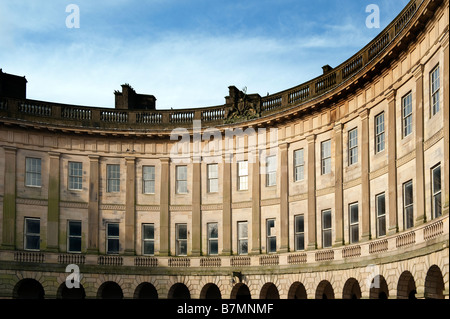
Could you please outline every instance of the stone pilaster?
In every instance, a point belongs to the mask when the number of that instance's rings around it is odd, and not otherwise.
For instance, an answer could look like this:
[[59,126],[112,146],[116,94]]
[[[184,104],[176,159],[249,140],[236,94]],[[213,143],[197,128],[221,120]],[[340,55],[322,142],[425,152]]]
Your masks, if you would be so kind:
[[414,72],[414,76],[416,81],[416,89],[415,112],[416,117],[415,130],[415,147],[416,175],[416,209],[416,215],[415,224],[420,225],[426,221],[425,204],[425,191],[424,168],[424,118],[423,95],[423,65],[419,65]]
[[59,249],[58,241],[59,235],[59,212],[60,190],[60,153],[49,152],[49,159],[50,162],[49,167],[49,175],[48,198],[47,227],[47,251],[58,251]]
[[288,143],[283,144],[279,145],[280,153],[280,180],[280,232],[281,230],[280,247],[279,252],[287,252],[289,249],[289,188],[288,149]]
[[88,218],[88,252],[93,253],[98,253],[99,249],[99,156],[89,156],[90,161],[89,188]]
[[231,255],[232,251],[232,224],[231,212],[232,194],[232,179],[231,168],[232,158],[224,154],[223,161],[223,192],[222,225],[222,234],[223,239],[222,244],[222,255]]
[[334,133],[335,155],[335,238],[335,246],[339,246],[344,244],[343,227],[344,214],[343,205],[343,157],[342,124],[338,122],[334,127]]
[[307,227],[308,231],[308,239],[307,250],[317,249],[316,220],[316,197],[315,190],[316,186],[315,183],[316,175],[315,148],[315,136],[314,134],[307,137],[308,147],[308,162],[307,160],[308,171],[307,175],[308,181],[308,223]]
[[193,177],[192,186],[193,184],[192,193],[192,243],[191,256],[201,256],[201,238],[202,240],[201,231],[201,169],[201,156],[193,158]]
[[170,237],[170,222],[169,209],[170,187],[169,171],[170,165],[170,158],[160,158],[161,166],[161,178],[160,183],[161,187],[160,194],[160,245],[159,256],[168,256],[170,253],[170,247],[169,243]]
[[387,132],[388,154],[388,186],[389,184],[388,199],[389,202],[388,207],[389,216],[388,233],[390,235],[396,233],[398,230],[397,201],[397,175],[396,158],[397,160],[396,151],[396,140],[397,142],[396,133],[396,90],[391,90],[386,96],[388,104],[388,127]]
[[126,195],[125,228],[125,254],[134,255],[135,253],[136,241],[135,243],[136,215],[135,207],[136,189],[136,182],[135,157],[126,157]]
[[261,183],[260,168],[260,158],[258,150],[253,150],[251,154],[252,160],[248,162],[251,164],[252,172],[252,219],[251,223],[252,231],[252,243],[251,254],[261,254],[261,208],[260,204],[261,194],[261,188],[260,181]]
[[449,73],[450,66],[449,51],[449,33],[447,32],[445,36],[441,40],[441,44],[444,49],[444,53],[443,78],[443,115],[444,121],[443,125],[444,131],[444,184],[443,209],[443,214],[449,214],[450,188],[450,184],[449,180],[450,172],[449,165],[450,167],[450,161],[448,160],[450,157],[450,152],[449,148],[450,140],[450,112],[449,99],[450,101],[449,79],[444,77],[448,77]]
[[363,241],[369,240],[371,236],[370,229],[370,162],[369,137],[369,109],[367,108],[360,113],[361,123],[361,152],[361,188],[362,192],[361,201],[361,216],[362,238]]
[[16,155],[17,151],[15,147],[3,146],[5,154],[4,188],[3,207],[2,239],[1,248],[4,249],[15,249],[15,244],[16,214]]

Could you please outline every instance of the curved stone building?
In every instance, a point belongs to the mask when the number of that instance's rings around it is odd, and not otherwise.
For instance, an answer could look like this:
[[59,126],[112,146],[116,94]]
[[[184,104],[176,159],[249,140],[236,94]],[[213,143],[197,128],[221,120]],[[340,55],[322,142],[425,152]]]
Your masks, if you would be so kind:
[[263,97],[230,87],[223,106],[177,110],[157,110],[155,96],[138,94],[127,84],[115,93],[115,109],[68,105],[26,99],[26,78],[0,72],[0,298],[251,298],[256,299],[337,298],[449,298],[449,0],[411,0],[394,21],[364,48],[335,68],[324,66],[322,75],[306,83]]

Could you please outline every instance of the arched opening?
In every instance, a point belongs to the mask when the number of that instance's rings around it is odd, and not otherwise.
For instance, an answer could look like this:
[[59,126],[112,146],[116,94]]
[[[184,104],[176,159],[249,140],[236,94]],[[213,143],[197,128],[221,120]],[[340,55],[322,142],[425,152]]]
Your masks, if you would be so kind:
[[414,279],[412,275],[409,271],[404,271],[401,275],[398,282],[397,289],[397,298],[400,299],[416,299],[415,295],[416,293],[416,287]]
[[388,299],[389,295],[389,292],[388,287],[386,281],[382,275],[379,275],[375,276],[371,283],[369,295],[370,300],[371,299]]
[[158,294],[156,289],[151,283],[145,282],[137,286],[134,293],[134,298],[137,299],[158,299]]
[[222,299],[220,290],[216,285],[212,283],[208,283],[203,287],[201,292],[200,295],[200,299]]
[[272,283],[266,283],[262,288],[260,294],[260,299],[280,299],[279,293],[277,287]]
[[15,285],[13,293],[13,298],[18,299],[44,299],[45,292],[41,284],[36,280],[27,278],[28,279],[23,279],[21,280]]
[[117,283],[110,281],[103,283],[99,288],[97,294],[97,298],[102,299],[123,299],[123,293],[121,288]]
[[334,292],[332,285],[326,280],[324,280],[320,282],[316,290],[316,299],[335,299]]
[[425,288],[424,295],[425,293],[425,298],[430,299],[444,299],[444,282],[442,273],[440,269],[437,265],[434,265],[429,268],[425,280]]
[[291,286],[288,293],[288,299],[307,299],[307,295],[306,290],[303,284],[299,282],[294,282]]
[[230,299],[244,300],[248,300],[251,299],[251,295],[248,286],[242,283],[237,283],[233,288],[231,294]]
[[343,289],[343,299],[360,299],[361,297],[361,290],[358,281],[354,278],[349,278],[346,282]]
[[59,286],[57,293],[57,298],[60,299],[85,299],[85,292],[84,287],[80,284],[79,288],[68,288],[65,282]]
[[176,283],[170,288],[168,296],[168,299],[189,299],[191,298],[189,288],[188,290],[187,286],[181,283]]

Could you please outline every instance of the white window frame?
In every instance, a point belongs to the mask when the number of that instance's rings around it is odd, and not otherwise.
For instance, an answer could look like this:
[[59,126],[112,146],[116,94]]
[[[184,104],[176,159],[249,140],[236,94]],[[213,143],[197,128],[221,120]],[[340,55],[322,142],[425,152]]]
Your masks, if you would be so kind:
[[430,73],[430,94],[431,116],[433,116],[439,112],[440,108],[440,99],[439,101],[440,95],[440,69],[438,64]]
[[248,190],[248,161],[246,160],[244,161],[240,161],[237,163],[238,165],[237,169],[238,173],[238,190],[240,191],[244,190]]
[[[302,251],[305,249],[304,232],[304,215],[296,215],[294,218],[294,238],[295,242],[294,243],[294,247],[295,251]],[[298,224],[298,220],[301,220],[302,225],[300,230],[297,226]],[[301,241],[302,242],[301,247],[299,247],[299,241]]]
[[142,167],[142,173],[143,189],[143,193],[146,194],[155,194],[155,166],[153,165],[145,165],[143,166]]
[[[81,253],[82,245],[82,224],[81,220],[68,220],[67,223],[67,252],[72,253]],[[71,225],[72,223],[76,223],[80,225],[80,234],[75,234],[71,233]],[[70,248],[71,246],[71,240],[74,239],[79,240],[80,244],[79,243],[80,247],[79,250],[74,250]]]
[[294,151],[294,180],[295,182],[299,181],[304,180],[304,150],[303,148]]
[[321,142],[321,175],[323,175],[331,173],[331,139],[324,141]]
[[81,162],[77,162],[69,161],[68,164],[68,189],[74,191],[72,190],[77,191],[82,190],[83,184],[82,180],[83,172],[83,163]]
[[[175,167],[176,173],[175,177],[176,179],[176,194],[186,194],[188,193],[187,176],[187,166],[185,165],[179,165]],[[186,176],[181,176],[179,175],[183,173]]]
[[[248,222],[246,221],[241,221],[237,223],[237,227],[238,245],[238,254],[241,255],[247,255],[248,253],[249,248],[248,243]],[[243,251],[242,248],[242,243],[246,243],[246,251]],[[241,235],[241,234],[244,229],[245,227],[245,232],[246,236]]]
[[116,193],[120,192],[120,164],[108,164],[106,165],[107,171],[107,192],[110,193]]
[[266,156],[266,185],[267,187],[276,186],[277,180],[276,182],[277,176],[277,159],[276,155]]
[[[386,200],[385,193],[381,193],[375,196],[376,221],[376,225],[377,237],[378,238],[386,236]],[[383,207],[380,207],[380,203],[381,197],[383,202]],[[381,225],[383,225],[383,229],[381,229]]]
[[[40,251],[40,239],[41,241],[40,234],[40,218],[25,217],[24,222],[24,250],[33,251]],[[37,233],[28,231],[28,221],[37,221],[39,224],[39,232]],[[37,238],[38,248],[28,247],[27,244],[28,243],[27,239],[28,237],[32,237]]]
[[350,166],[356,164],[358,161],[358,128],[356,127],[348,132],[348,165]]
[[26,156],[25,163],[25,172],[26,170],[25,186],[30,187],[41,187],[42,185],[42,162],[41,158],[27,157]]
[[[326,210],[322,210],[322,236],[322,246],[323,248],[327,248],[332,247],[332,213],[331,209],[324,209]],[[324,222],[325,218],[325,214],[329,214],[330,222],[330,226],[325,228],[325,224]],[[324,239],[327,237],[329,237],[329,244],[326,244],[326,240]]]
[[274,218],[268,218],[270,219],[266,219],[266,252],[269,253],[276,253],[277,248],[276,247],[277,236],[276,235],[276,219]]
[[[408,229],[414,227],[414,194],[413,183],[411,179],[403,184],[403,219],[404,229]],[[411,185],[411,195],[410,197],[411,201],[409,204],[407,201],[407,196],[406,192],[409,185]],[[409,215],[411,215],[410,219],[408,219]],[[412,222],[409,225],[408,221]]]
[[[120,224],[115,222],[111,222],[106,224],[106,253],[110,255],[115,255],[119,254],[120,250]],[[112,225],[117,226],[118,234],[116,235],[110,234],[110,231],[109,226],[114,226]],[[113,250],[110,249],[110,241],[118,242],[117,243],[117,251]]]
[[218,193],[219,191],[219,168],[217,163],[213,163],[211,164],[207,164],[207,192],[210,193]]
[[[218,255],[219,251],[218,244],[218,236],[219,238],[218,231],[218,224],[217,222],[213,222],[211,223],[207,223],[207,229],[208,251],[208,255]],[[212,227],[215,227],[216,229],[217,234],[216,237],[212,236],[212,231],[211,233]],[[212,249],[212,245],[215,245],[217,248],[217,252],[213,253],[211,247]]]
[[[155,228],[153,223],[143,223],[142,226],[142,254],[148,256],[154,256],[155,248]],[[153,238],[147,238],[145,234],[146,234],[145,229],[148,227],[153,228]],[[149,242],[152,247],[153,253],[149,252],[146,252],[146,245]]]
[[[431,182],[432,200],[432,219],[436,218],[442,215],[442,188],[441,167],[440,162],[439,164],[434,166],[431,170],[431,178],[432,184]],[[436,184],[435,177],[435,171],[439,169],[439,188],[435,188]]]
[[379,153],[385,150],[385,119],[384,112],[382,112],[375,116],[375,149],[376,153]]
[[413,129],[412,124],[413,126],[412,120],[413,122],[412,115],[413,111],[412,100],[412,92],[409,92],[409,93],[402,97],[401,101],[402,105],[401,111],[402,113],[402,129],[403,139],[411,134],[412,134]]
[[[357,243],[359,242],[359,207],[358,203],[352,203],[348,205],[348,209],[349,217],[348,215],[349,225],[349,238],[350,244]],[[354,208],[355,210],[356,208],[356,218],[355,220],[355,215],[353,213]]]
[[[185,223],[179,223],[175,225],[176,227],[176,253],[177,256],[187,256],[188,248],[188,233],[187,224]],[[181,238],[180,235],[180,228],[183,227],[186,229],[185,234],[186,234],[186,238]],[[184,252],[182,248],[184,243],[185,247],[184,245],[186,251]]]

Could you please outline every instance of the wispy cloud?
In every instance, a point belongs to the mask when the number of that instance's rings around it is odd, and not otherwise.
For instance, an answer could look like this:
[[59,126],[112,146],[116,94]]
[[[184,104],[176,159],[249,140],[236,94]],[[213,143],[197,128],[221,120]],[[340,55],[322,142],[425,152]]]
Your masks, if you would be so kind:
[[[304,12],[288,11],[291,7],[299,4],[295,0],[278,4],[271,13],[268,2],[248,2],[238,7],[223,4],[217,7],[199,0],[192,2],[198,5],[176,7],[177,1],[165,1],[147,2],[139,7],[139,1],[123,0],[112,3],[103,0],[98,3],[79,1],[82,15],[80,29],[67,29],[64,24],[66,4],[60,1],[50,1],[41,6],[37,5],[27,6],[35,1],[20,0],[13,2],[0,2],[0,66],[6,72],[27,76],[29,98],[47,100],[64,103],[112,107],[114,103],[113,91],[120,88],[120,84],[129,83],[140,93],[155,94],[158,108],[206,106],[223,104],[229,85],[247,86],[249,92],[264,95],[268,92],[274,93],[299,84],[319,75],[323,64],[336,66],[365,45],[373,36],[373,31],[369,31],[360,25],[364,20],[364,10],[355,18],[348,14],[333,15],[334,8],[322,8],[324,16],[318,20],[300,19],[307,15],[311,2],[305,2]],[[165,16],[175,20],[181,13],[181,9],[192,15],[178,25],[173,21],[171,25],[161,21]],[[205,18],[197,10],[205,3],[204,11],[215,13],[219,24],[214,25],[214,18]],[[133,4],[142,10],[131,10]],[[29,15],[30,19],[21,23]],[[140,12],[146,9],[153,12]]]

